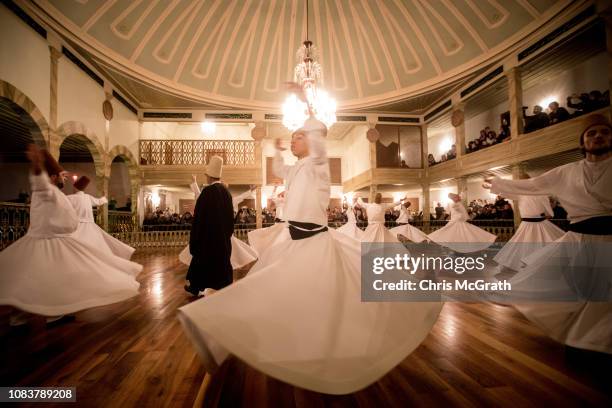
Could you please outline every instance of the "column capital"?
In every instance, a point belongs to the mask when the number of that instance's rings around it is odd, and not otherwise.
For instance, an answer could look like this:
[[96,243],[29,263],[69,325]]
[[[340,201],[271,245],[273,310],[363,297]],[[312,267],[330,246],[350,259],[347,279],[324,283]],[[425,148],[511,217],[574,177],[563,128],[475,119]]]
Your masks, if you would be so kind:
[[513,66],[509,68],[503,72],[506,77],[513,77],[517,75],[520,75],[521,71],[521,67],[517,65],[518,66]]
[[51,45],[49,45],[50,55],[52,63],[57,63],[60,58],[61,58],[63,54],[62,55],[61,49],[58,49]]

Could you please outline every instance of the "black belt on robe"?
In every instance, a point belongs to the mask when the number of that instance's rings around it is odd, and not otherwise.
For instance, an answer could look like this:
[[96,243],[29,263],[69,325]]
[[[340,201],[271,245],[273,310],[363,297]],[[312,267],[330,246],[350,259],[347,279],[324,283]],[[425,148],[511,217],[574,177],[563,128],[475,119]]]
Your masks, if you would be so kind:
[[289,230],[292,240],[299,240],[311,237],[317,234],[328,230],[328,227],[312,223],[308,223],[293,221],[288,221],[289,226]]
[[568,230],[573,232],[585,234],[596,235],[612,235],[612,216],[599,216],[597,217],[592,217],[582,221],[574,223],[569,224]]
[[539,217],[535,218],[521,218],[521,221],[532,222],[541,222],[545,220],[545,218]]

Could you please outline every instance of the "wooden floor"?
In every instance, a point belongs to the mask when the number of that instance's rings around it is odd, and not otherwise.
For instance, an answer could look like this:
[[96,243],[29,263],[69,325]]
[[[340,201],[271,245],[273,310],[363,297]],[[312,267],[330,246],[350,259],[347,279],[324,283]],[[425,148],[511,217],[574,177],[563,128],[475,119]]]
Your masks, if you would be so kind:
[[[357,393],[344,396],[330,396],[295,388],[259,373],[236,359],[229,359],[212,378],[204,400],[204,406],[358,407],[407,406],[510,406],[514,408],[526,406],[612,406],[612,358],[598,353],[573,355],[546,337],[512,308],[491,304],[447,303],[432,332],[416,351],[377,383]],[[142,283],[140,296],[127,302],[78,313],[73,321],[47,328],[41,319],[33,318],[28,326],[16,329],[8,326],[9,308],[0,308],[0,386],[73,386],[77,388],[77,406],[96,407],[163,406],[192,406],[205,373],[194,351],[183,333],[175,316],[177,308],[191,300],[182,289],[186,268],[177,261],[178,250],[138,252],[134,259],[145,266],[138,280]]]

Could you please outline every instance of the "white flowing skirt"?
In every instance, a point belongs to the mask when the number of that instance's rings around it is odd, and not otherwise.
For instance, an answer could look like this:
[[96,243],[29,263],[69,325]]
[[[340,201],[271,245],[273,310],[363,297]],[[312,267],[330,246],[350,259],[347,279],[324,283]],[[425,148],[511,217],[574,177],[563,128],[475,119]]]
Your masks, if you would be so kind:
[[119,302],[138,295],[139,284],[134,278],[142,269],[141,265],[104,252],[77,239],[75,235],[47,238],[35,237],[27,234],[0,253],[0,304],[13,306],[24,311],[45,316],[54,316],[73,313],[85,309]]
[[494,258],[494,261],[507,268],[518,271],[522,265],[523,258],[540,249],[563,236],[565,232],[549,221],[545,220],[540,222],[536,222],[522,221],[519,227],[513,236],[498,253]]
[[369,223],[361,238],[361,242],[371,243],[375,242],[384,243],[398,243],[400,242],[397,238],[396,234],[392,233],[385,227],[383,223]]
[[356,223],[347,222],[347,223],[336,229],[336,231],[340,232],[352,238],[357,240],[361,240],[363,236],[364,232],[364,231],[359,228]]
[[[587,276],[591,271],[604,271],[610,278],[610,251],[605,251],[608,243],[612,244],[612,237],[581,234],[568,231],[559,239],[524,259],[527,264],[510,280],[514,292],[531,295],[532,299],[538,296],[545,296],[547,291],[562,294],[570,292],[573,284],[561,279],[550,279],[554,276],[558,276],[561,265],[569,266],[576,269],[575,277]],[[612,354],[612,302],[579,301],[577,302],[535,303],[516,303],[515,307],[528,319],[537,325],[549,336],[559,342],[570,346]],[[604,282],[599,280],[591,285],[609,291],[612,286],[612,281]],[[594,243],[601,243],[606,246],[589,246]]]
[[[233,269],[238,269],[243,267],[256,260],[257,258],[257,254],[253,248],[241,240],[232,235],[231,239],[232,249],[230,261]],[[181,252],[179,255],[179,260],[184,264],[189,266],[193,256],[190,254],[189,245],[187,245]]]
[[249,244],[259,256],[262,256],[265,252],[276,244],[285,236],[283,233],[287,228],[287,223],[277,223],[269,227],[257,229],[248,232],[248,240]]
[[354,392],[378,380],[411,353],[425,338],[436,321],[443,303],[407,302],[361,302],[360,243],[332,229],[306,239],[292,241],[286,228],[276,235],[277,244],[262,255],[252,271],[243,279],[207,297],[180,308],[178,316],[186,332],[201,356],[208,370],[213,370],[231,353],[263,373],[296,386],[323,393],[342,394]]
[[109,254],[113,254],[122,258],[129,260],[134,253],[135,249],[108,234],[96,224],[93,222],[80,222],[75,235],[76,238]]
[[429,237],[423,232],[417,228],[409,224],[405,224],[389,229],[390,232],[396,235],[401,235],[405,237],[411,241],[415,243],[420,243],[424,241],[430,241]]
[[464,221],[451,221],[441,228],[428,235],[430,240],[437,243],[442,246],[449,248],[457,252],[464,253],[474,252],[483,250],[487,248],[496,240],[497,236]]

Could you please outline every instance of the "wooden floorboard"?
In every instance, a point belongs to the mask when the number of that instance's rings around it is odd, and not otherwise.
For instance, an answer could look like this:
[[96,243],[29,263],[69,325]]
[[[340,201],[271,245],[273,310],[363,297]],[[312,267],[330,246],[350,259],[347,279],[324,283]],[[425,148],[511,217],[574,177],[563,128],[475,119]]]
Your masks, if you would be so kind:
[[[325,395],[294,387],[262,374],[235,358],[229,358],[211,378],[204,400],[204,406],[243,407],[274,407],[489,406],[516,407],[549,405],[562,406],[612,406],[612,357],[600,354],[568,355],[565,348],[551,340],[511,307],[494,304],[447,303],[432,331],[420,347],[378,382],[354,394],[339,396]],[[74,321],[47,327],[41,318],[32,318],[26,327],[10,328],[8,324],[10,308],[0,307],[0,386],[72,386],[77,388],[77,406],[92,407],[193,406],[205,374],[203,367],[176,319],[176,309],[192,300],[183,290],[186,267],[178,263],[178,250],[139,250],[133,259],[145,266],[138,279],[141,283],[140,296],[129,301],[76,313]]]

